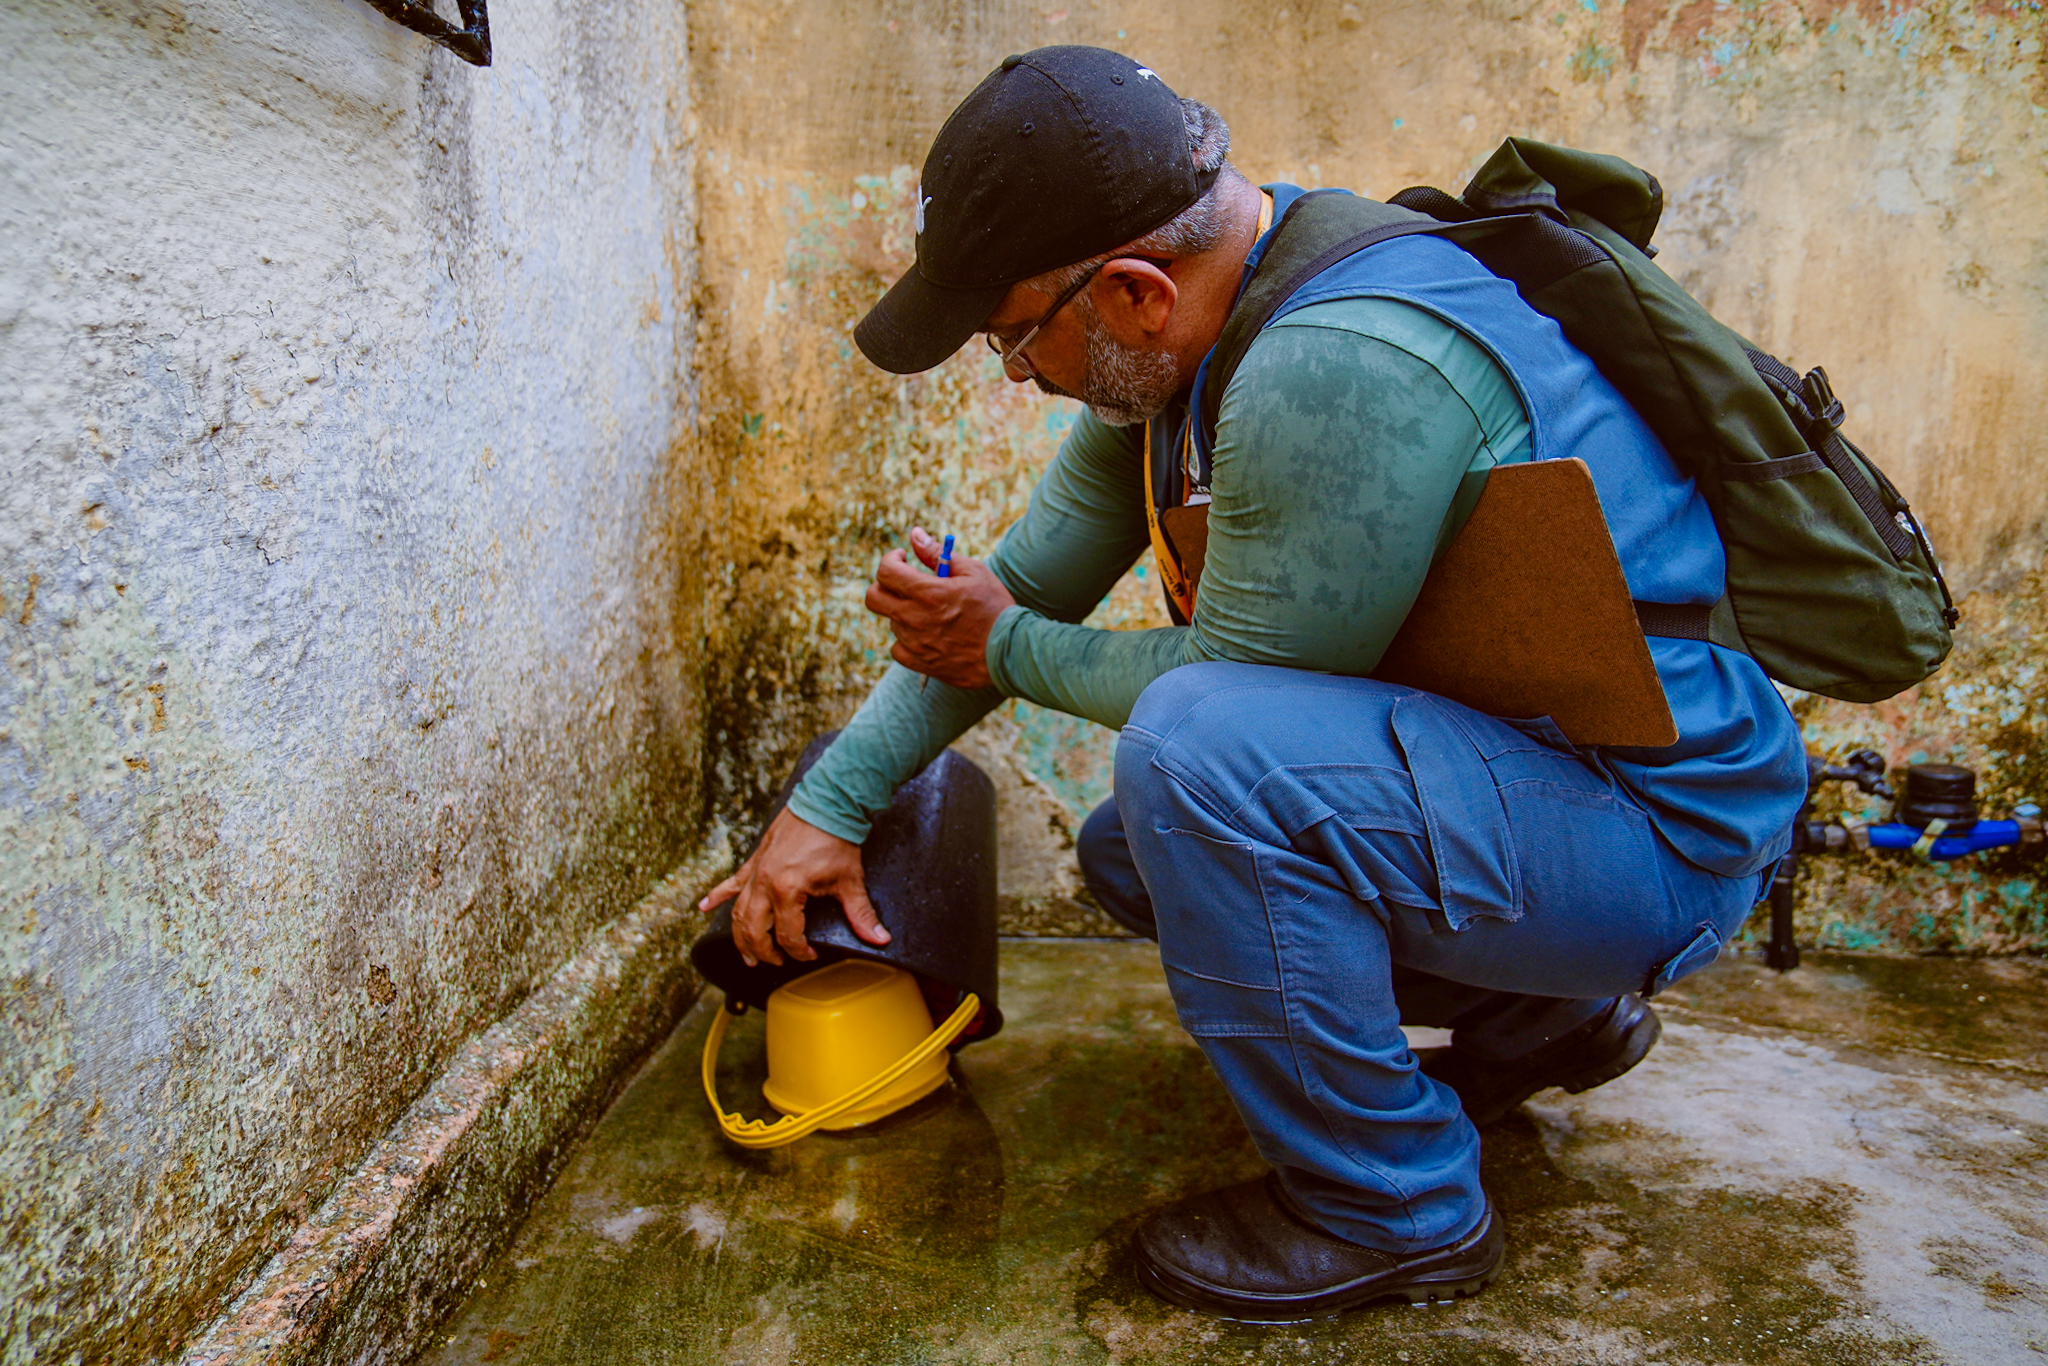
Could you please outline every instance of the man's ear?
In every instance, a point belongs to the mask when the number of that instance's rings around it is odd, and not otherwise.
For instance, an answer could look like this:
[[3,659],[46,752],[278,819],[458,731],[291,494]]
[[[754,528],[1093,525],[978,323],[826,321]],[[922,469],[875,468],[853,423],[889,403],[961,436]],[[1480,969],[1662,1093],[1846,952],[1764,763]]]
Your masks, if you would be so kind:
[[1156,342],[1167,328],[1178,300],[1178,287],[1169,275],[1151,261],[1135,258],[1115,258],[1104,265],[1090,284],[1091,302],[1113,339],[1128,347],[1146,347]]

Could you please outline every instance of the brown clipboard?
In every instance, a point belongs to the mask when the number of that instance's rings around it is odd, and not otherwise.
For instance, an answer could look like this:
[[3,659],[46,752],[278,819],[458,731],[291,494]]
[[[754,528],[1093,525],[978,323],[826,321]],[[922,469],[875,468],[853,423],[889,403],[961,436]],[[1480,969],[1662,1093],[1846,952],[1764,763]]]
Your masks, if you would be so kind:
[[[1590,472],[1582,460],[1564,459],[1501,465],[1492,470],[1471,518],[1430,570],[1414,605],[1371,677],[1435,693],[1491,715],[1514,718],[1550,717],[1573,743],[1652,747],[1673,744],[1679,736],[1628,590]],[[1198,581],[1206,548],[1206,506],[1160,513],[1190,581]]]
[[1493,716],[1528,718],[1548,715],[1574,744],[1665,746],[1678,740],[1677,729],[1647,645],[1588,467],[1578,458],[1500,465],[1492,471],[1469,521],[1429,572],[1414,605],[1372,676],[1442,695]]

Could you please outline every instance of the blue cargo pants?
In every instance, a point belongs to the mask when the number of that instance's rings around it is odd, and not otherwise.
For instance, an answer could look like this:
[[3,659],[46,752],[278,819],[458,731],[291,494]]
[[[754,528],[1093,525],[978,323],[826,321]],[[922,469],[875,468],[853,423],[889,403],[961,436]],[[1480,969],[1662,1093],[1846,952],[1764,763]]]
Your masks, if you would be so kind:
[[1489,1060],[1512,1060],[1587,1021],[1623,992],[1653,990],[1712,961],[1755,904],[1760,878],[1716,876],[1684,860],[1657,834],[1637,800],[1573,750],[1551,723],[1498,720],[1425,693],[1366,680],[1239,664],[1195,664],[1166,673],[1143,694],[1118,744],[1113,798],[1091,816],[1078,843],[1088,885],[1119,920],[1156,936],[1180,1020],[1217,1070],[1257,1145],[1296,1200],[1339,1236],[1396,1254],[1435,1248],[1470,1233],[1483,1215],[1478,1136],[1453,1093],[1419,1072],[1399,1025],[1451,1026],[1457,1046]]

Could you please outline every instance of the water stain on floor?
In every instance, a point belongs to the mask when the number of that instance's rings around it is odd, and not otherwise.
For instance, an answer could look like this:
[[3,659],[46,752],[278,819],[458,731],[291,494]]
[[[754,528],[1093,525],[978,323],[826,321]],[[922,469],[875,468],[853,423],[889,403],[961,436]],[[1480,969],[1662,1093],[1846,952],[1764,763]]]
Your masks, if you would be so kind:
[[[1152,1207],[1262,1170],[1233,1108],[1175,1018],[1152,945],[1127,941],[1005,941],[1002,989],[1008,1027],[955,1060],[955,1086],[871,1129],[754,1154],[721,1143],[698,1084],[698,1059],[716,992],[699,1004],[603,1119],[427,1359],[532,1366],[1022,1363],[1780,1363],[1810,1366],[2048,1362],[2048,1188],[2048,975],[2038,963],[1905,962],[1824,955],[1787,978],[1730,960],[1666,994],[1666,1041],[1635,1073],[1584,1097],[1548,1093],[1485,1135],[1484,1173],[1511,1237],[1508,1269],[1494,1290],[1453,1307],[1372,1309],[1314,1324],[1255,1328],[1170,1309],[1136,1284],[1125,1249]],[[720,1068],[721,1094],[764,1118],[758,1014],[736,1022]]]

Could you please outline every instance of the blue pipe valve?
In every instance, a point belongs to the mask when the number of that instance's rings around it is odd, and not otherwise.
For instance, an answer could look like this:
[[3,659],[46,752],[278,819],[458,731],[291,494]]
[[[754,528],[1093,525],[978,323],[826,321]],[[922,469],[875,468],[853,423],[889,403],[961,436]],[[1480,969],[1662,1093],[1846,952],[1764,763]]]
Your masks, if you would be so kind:
[[[2041,809],[2029,802],[2018,807],[2008,820],[1981,820],[1975,797],[1976,773],[1963,766],[1919,762],[1908,768],[1892,821],[1878,824],[1848,816],[1838,823],[1806,822],[1798,844],[1812,852],[1848,848],[1908,851],[1929,861],[1947,861],[1996,848],[2039,844],[2045,837]],[[1876,795],[1894,795],[1882,779],[1882,760],[1874,750],[1854,754],[1845,768],[1808,760],[1815,780],[1845,779]]]
[[1932,861],[1947,861],[1995,848],[2038,844],[2044,840],[2044,824],[2040,816],[2018,816],[2004,820],[1979,820],[1962,832],[1948,835],[1934,829],[1932,820],[1926,830],[1898,822],[1874,824],[1851,818],[1826,826],[1815,846],[1837,849],[1853,845],[1858,849],[1911,850]]
[[[1995,848],[2038,845],[2044,840],[2042,809],[2028,802],[2016,808],[2008,820],[1981,820],[1975,798],[1976,775],[1964,766],[1918,763],[1907,769],[1903,793],[1897,795],[1885,780],[1885,764],[1879,752],[1865,748],[1838,765],[1809,754],[1807,802],[1794,825],[1791,848],[1776,864],[1767,894],[1771,912],[1770,933],[1764,952],[1765,964],[1781,972],[1796,968],[1801,957],[1793,929],[1796,883],[1802,855],[1853,848],[1903,851],[1929,861],[1945,862]],[[1820,784],[1831,781],[1848,782],[1867,795],[1898,798],[1892,822],[1874,823],[1850,816],[1831,823],[1806,819]]]

